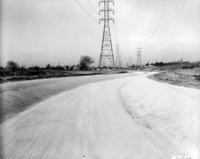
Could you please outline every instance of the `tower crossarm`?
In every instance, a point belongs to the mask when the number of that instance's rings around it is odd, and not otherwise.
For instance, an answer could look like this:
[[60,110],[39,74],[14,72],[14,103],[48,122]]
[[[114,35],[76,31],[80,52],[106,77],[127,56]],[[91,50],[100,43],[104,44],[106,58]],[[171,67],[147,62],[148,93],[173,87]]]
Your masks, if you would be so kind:
[[108,21],[113,21],[114,24],[114,19],[112,18],[101,18],[100,20],[99,18],[99,23],[100,25],[101,21],[105,21],[103,22]]
[[100,2],[99,0],[99,5],[100,7],[101,3],[112,3],[114,6],[114,1],[112,0],[101,0]]
[[100,16],[101,12],[105,13],[106,12],[112,12],[114,15],[114,10],[109,8],[110,9],[103,9],[99,10],[99,14]]

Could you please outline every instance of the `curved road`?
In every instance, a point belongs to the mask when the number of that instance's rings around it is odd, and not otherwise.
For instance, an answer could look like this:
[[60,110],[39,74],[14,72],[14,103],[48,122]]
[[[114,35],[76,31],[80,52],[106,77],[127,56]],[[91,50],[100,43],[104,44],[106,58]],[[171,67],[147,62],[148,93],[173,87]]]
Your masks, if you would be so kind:
[[30,109],[8,120],[1,125],[2,129],[3,145],[4,158],[9,159],[148,159],[173,159],[178,156],[187,157],[193,159],[199,159],[198,157],[200,138],[198,134],[199,130],[199,117],[200,111],[199,107],[200,99],[200,91],[194,89],[174,86],[167,84],[156,82],[147,78],[145,73],[139,73],[135,76],[90,84],[68,91],[53,97],[36,105]]

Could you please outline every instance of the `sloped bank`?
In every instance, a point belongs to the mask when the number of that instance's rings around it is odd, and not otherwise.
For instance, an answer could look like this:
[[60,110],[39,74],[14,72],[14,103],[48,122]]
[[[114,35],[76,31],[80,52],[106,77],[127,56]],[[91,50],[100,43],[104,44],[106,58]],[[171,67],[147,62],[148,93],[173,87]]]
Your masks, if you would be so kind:
[[168,70],[160,72],[159,73],[148,76],[151,79],[153,79],[160,82],[163,82],[175,85],[188,87],[200,89],[200,68],[195,68],[197,69],[186,70],[182,69],[172,70]]
[[78,77],[80,76],[73,77],[61,78],[41,79],[26,81],[15,82],[11,82],[5,83],[0,85],[1,86],[0,95],[0,102],[1,122],[2,122],[23,111],[30,108],[31,107],[35,104],[60,93],[66,91],[73,89],[82,85],[100,81],[128,76],[131,74],[111,74],[109,75],[100,75],[84,76]]

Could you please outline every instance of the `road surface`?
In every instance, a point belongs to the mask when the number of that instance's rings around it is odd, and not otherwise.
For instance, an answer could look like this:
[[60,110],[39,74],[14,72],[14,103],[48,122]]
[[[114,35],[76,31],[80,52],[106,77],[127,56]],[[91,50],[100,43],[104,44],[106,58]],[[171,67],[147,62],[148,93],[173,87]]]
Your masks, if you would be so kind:
[[10,82],[2,84],[0,84],[0,106],[1,118],[4,121],[21,112],[44,100],[60,93],[63,92],[70,90],[83,85],[95,82],[112,79],[116,78],[129,76],[129,74],[124,73],[126,74],[113,74],[101,75],[83,76],[69,77],[57,78],[41,79],[26,81],[22,81]]
[[135,73],[133,76],[90,84],[62,93],[44,101],[8,120],[1,125],[3,142],[3,154],[5,159],[177,159],[174,157],[187,157],[191,159],[199,159],[200,135],[199,137],[200,123],[200,91],[196,89],[180,87],[164,83],[160,83],[147,78],[147,74],[143,73]]

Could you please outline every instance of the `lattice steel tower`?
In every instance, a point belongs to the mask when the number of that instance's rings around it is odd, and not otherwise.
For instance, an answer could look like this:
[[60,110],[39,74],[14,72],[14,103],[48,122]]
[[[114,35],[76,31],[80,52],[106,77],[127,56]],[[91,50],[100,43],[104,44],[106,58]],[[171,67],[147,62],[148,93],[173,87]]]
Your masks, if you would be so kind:
[[136,66],[141,67],[142,66],[142,62],[141,58],[142,54],[141,55],[142,49],[143,48],[138,47],[137,50],[137,62]]
[[112,12],[114,15],[114,11],[111,7],[110,9],[110,4],[114,5],[114,1],[112,0],[103,0],[99,1],[99,6],[101,6],[101,4],[104,4],[104,6],[99,12],[99,14],[100,16],[102,12],[104,17],[100,18],[99,23],[102,21],[104,22],[103,34],[101,47],[101,51],[99,61],[99,67],[101,68],[105,67],[109,67],[114,68],[115,66],[113,51],[111,35],[110,28],[110,21],[113,21],[114,24],[114,19],[110,16],[110,12]]

